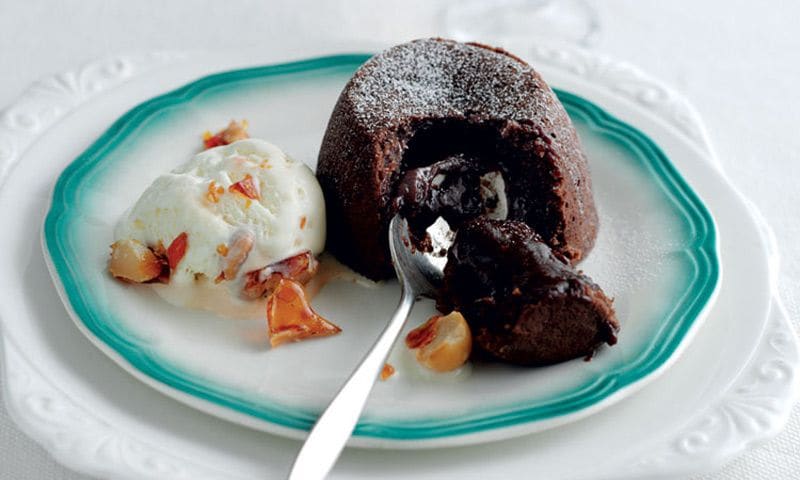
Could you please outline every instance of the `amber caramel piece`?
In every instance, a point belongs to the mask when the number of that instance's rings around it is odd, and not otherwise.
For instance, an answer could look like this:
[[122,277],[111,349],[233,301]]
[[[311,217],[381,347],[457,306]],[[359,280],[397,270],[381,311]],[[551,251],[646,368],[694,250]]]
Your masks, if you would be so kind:
[[311,307],[306,298],[303,286],[298,282],[285,278],[281,278],[276,287],[267,300],[267,317],[271,347],[276,347],[284,343],[293,342],[315,337],[335,335],[342,330],[316,313]]

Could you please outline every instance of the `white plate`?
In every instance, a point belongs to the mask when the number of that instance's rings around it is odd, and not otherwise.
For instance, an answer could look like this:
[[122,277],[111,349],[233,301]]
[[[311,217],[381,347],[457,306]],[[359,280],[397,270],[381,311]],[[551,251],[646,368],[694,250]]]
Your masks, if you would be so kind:
[[[666,91],[618,64],[558,49],[551,57],[574,66],[573,70],[595,77],[590,84],[560,69],[537,63],[549,78],[571,90],[608,98],[605,106],[641,126],[663,146],[716,211],[723,242],[722,253],[727,276],[716,307],[683,358],[662,379],[620,404],[582,421],[544,433],[485,446],[412,453],[348,450],[333,475],[354,478],[425,476],[469,478],[492,476],[522,476],[535,466],[538,475],[549,478],[642,477],[645,473],[686,472],[709,466],[729,457],[748,443],[774,433],[784,422],[796,390],[797,346],[778,307],[770,308],[772,289],[766,244],[741,200],[704,161],[707,155],[668,124],[679,118],[684,132],[698,133],[686,110]],[[204,55],[143,76],[64,118],[27,152],[8,183],[24,182],[31,187],[28,196],[8,195],[4,188],[0,205],[15,204],[6,221],[15,235],[4,237],[0,254],[6,268],[1,277],[6,356],[7,392],[10,410],[21,425],[66,464],[95,474],[131,478],[260,478],[285,472],[298,443],[242,429],[193,412],[144,389],[114,368],[71,328],[57,300],[39,293],[49,291],[44,264],[31,240],[37,233],[29,218],[40,218],[52,174],[38,165],[63,165],[135,99],[141,99],[218,67],[224,60]],[[63,113],[63,105],[76,101],[73,95],[41,89],[8,113],[17,129],[12,148],[38,135],[43,123]],[[123,69],[111,70],[109,81],[127,77],[141,68],[142,62],[127,57]],[[607,86],[626,85],[632,97],[609,90]],[[227,58],[231,66],[254,62],[252,58]],[[87,84],[104,76],[90,73],[66,79],[87,78]],[[667,117],[652,114],[653,109],[681,114]],[[95,70],[101,72],[117,63],[101,63]],[[641,101],[650,106],[639,111],[633,105]],[[613,72],[617,81],[601,80]],[[739,301],[745,291],[750,301]],[[655,97],[641,92],[664,94]]]
[[[336,55],[210,75],[140,104],[111,125],[103,135],[65,169],[57,181],[43,231],[44,250],[56,285],[77,324],[102,350],[148,384],[204,411],[275,433],[302,436],[383,328],[401,294],[395,281],[369,289],[350,283],[329,284],[313,301],[318,311],[345,330],[333,338],[269,349],[263,314],[238,322],[167,305],[148,289],[115,281],[106,270],[108,245],[113,242],[114,226],[154,177],[185,161],[201,148],[200,132],[234,118],[248,118],[252,135],[270,140],[313,168],[330,111],[346,81],[368,55]],[[557,92],[577,128],[589,158],[601,227],[595,248],[581,265],[613,298],[621,328],[617,347],[601,349],[589,363],[580,358],[546,368],[522,369],[498,364],[464,369],[457,375],[425,375],[401,343],[390,358],[398,373],[376,386],[351,439],[353,445],[410,448],[478,443],[538,431],[575,420],[623,398],[671,364],[690,340],[713,302],[721,277],[715,228],[709,211],[658,147],[634,127],[616,119],[579,94]],[[431,302],[414,310],[408,329],[420,324],[433,313]]]

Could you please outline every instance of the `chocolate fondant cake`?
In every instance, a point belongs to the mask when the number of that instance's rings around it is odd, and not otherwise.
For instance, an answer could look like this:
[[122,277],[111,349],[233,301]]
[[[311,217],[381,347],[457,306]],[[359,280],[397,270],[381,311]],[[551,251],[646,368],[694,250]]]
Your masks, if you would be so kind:
[[590,278],[574,269],[565,259],[556,253],[525,223],[514,221],[499,221],[480,217],[461,225],[449,251],[443,286],[440,290],[436,306],[442,311],[460,310],[470,325],[475,346],[494,357],[510,363],[526,365],[544,365],[590,355],[603,343],[615,344],[618,325],[610,300]]
[[[496,171],[502,179],[507,218],[527,223],[553,250],[574,264],[592,248],[598,226],[586,161],[573,126],[553,92],[529,65],[507,52],[479,44],[468,44],[429,38],[396,46],[370,59],[351,78],[337,101],[321,146],[317,174],[327,202],[328,226],[327,248],[343,262],[372,279],[389,278],[393,273],[388,252],[387,234],[389,220],[402,205],[395,197],[411,194],[427,195],[435,202],[443,199],[445,205],[466,202],[463,214],[449,210],[461,222],[478,210],[490,208],[488,200],[475,197],[474,180]],[[424,188],[414,192],[397,192],[407,172],[439,163],[471,175],[463,197],[453,188],[454,197],[434,199]]]
[[586,161],[573,126],[553,92],[530,66],[507,52],[482,45],[432,39],[398,45],[369,60],[354,75],[341,94],[333,112],[321,147],[317,174],[326,198],[328,218],[327,246],[340,260],[373,280],[392,276],[387,243],[389,220],[398,213],[408,220],[414,245],[424,250],[434,246],[424,231],[441,216],[457,235],[449,250],[444,282],[437,295],[437,306],[441,312],[460,311],[471,327],[475,350],[505,362],[524,365],[545,365],[592,354],[602,343],[615,344],[618,325],[610,300],[591,279],[573,267],[593,246],[597,231],[597,218]]

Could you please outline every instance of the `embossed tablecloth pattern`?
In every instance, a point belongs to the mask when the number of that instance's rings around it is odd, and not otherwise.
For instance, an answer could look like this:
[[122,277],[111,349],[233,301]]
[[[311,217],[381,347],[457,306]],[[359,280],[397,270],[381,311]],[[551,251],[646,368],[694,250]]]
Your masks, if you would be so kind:
[[[696,2],[691,0],[664,2],[627,0],[588,1],[598,13],[602,31],[592,49],[633,63],[676,88],[694,104],[705,121],[719,158],[731,178],[761,210],[775,232],[782,257],[780,283],[783,300],[796,328],[800,326],[800,302],[796,285],[800,284],[800,249],[795,245],[800,232],[800,191],[795,187],[800,177],[800,88],[800,63],[796,62],[800,41],[794,21],[800,14],[800,3],[733,1]],[[48,74],[65,71],[94,58],[122,51],[141,51],[234,48],[272,48],[325,41],[369,39],[394,43],[416,37],[445,33],[438,24],[447,2],[414,1],[382,2],[380,7],[369,1],[321,2],[301,1],[272,6],[267,2],[156,2],[152,0],[118,3],[93,0],[78,3],[35,0],[26,2],[0,1],[0,107],[13,101],[31,82]],[[787,427],[777,438],[744,454],[719,471],[696,478],[706,479],[792,479],[800,477],[800,408],[796,407]],[[0,406],[0,479],[76,479],[85,477],[68,471],[50,459],[46,452],[16,429]]]

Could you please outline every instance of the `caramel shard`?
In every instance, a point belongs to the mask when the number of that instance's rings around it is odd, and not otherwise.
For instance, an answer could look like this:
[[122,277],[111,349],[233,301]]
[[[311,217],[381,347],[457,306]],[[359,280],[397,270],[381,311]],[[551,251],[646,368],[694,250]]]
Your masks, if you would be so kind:
[[341,332],[341,328],[328,321],[313,311],[305,296],[305,292],[301,284],[289,279],[281,278],[276,287],[267,300],[267,319],[271,346],[275,347],[288,342],[294,342],[310,338],[333,335]]
[[442,372],[452,371],[463,365],[470,356],[472,345],[472,336],[469,327],[462,314],[458,312],[453,312],[445,316],[436,315],[432,317],[422,325],[409,332],[405,340],[408,348],[414,351],[417,360],[420,364],[433,371]]
[[115,277],[127,281],[138,283],[147,282],[158,278],[162,270],[163,263],[153,251],[145,245],[136,240],[128,239],[124,239],[116,242],[111,245],[111,254],[109,262],[109,272]]

